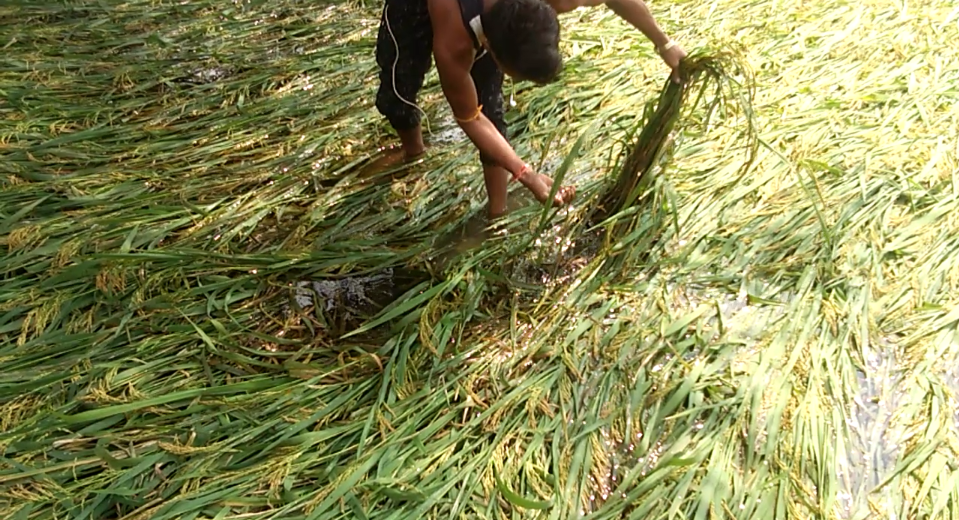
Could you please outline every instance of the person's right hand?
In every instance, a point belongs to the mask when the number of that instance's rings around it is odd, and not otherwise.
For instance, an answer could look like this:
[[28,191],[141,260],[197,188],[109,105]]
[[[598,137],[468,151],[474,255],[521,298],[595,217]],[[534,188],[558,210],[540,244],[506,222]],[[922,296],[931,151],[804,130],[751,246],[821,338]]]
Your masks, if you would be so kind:
[[[545,204],[549,198],[549,194],[552,189],[554,181],[550,176],[535,172],[531,169],[527,169],[525,173],[519,178],[519,182],[527,188],[540,203]],[[559,187],[554,195],[553,201],[553,205],[557,207],[561,207],[570,203],[575,195],[576,191],[574,186],[567,185]]]
[[674,44],[667,49],[661,52],[660,55],[663,60],[672,70],[671,78],[674,82],[679,83],[681,82],[681,78],[679,74],[679,67],[681,60],[685,58],[687,55],[686,51],[678,44]]

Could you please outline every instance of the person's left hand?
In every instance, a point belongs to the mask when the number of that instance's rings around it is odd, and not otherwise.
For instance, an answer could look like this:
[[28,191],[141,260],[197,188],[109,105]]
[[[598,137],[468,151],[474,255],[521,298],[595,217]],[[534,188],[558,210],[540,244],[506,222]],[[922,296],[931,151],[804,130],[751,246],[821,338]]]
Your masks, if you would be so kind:
[[680,45],[676,44],[661,53],[661,57],[666,64],[672,69],[671,79],[675,82],[680,84],[681,80],[679,73],[679,63],[687,56],[686,52]]

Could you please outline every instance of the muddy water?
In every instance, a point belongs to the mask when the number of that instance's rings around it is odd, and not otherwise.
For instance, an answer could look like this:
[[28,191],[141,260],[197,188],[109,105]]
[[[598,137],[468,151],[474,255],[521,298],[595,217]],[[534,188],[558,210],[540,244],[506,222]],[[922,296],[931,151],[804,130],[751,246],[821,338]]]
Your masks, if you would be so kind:
[[[503,229],[499,229],[487,218],[485,207],[475,211],[462,226],[448,234],[439,238],[434,245],[437,254],[434,259],[439,272],[450,265],[459,256],[483,246],[486,241],[492,237],[494,233],[503,233]],[[512,213],[528,206],[538,204],[529,194],[521,190],[517,190],[509,194],[507,201],[507,212]],[[535,267],[532,262],[521,260],[521,264]]]
[[[347,327],[354,327],[377,313],[416,285],[429,279],[428,273],[400,268],[389,268],[373,274],[352,276],[337,279],[301,280],[290,283],[293,300],[300,309],[317,309]],[[484,210],[479,210],[461,226],[445,236],[439,238],[433,246],[436,252],[434,267],[438,267],[437,272],[441,272],[443,267],[451,264],[458,256],[482,246],[492,233]],[[509,210],[514,211],[522,207],[523,202],[513,196]]]
[[[350,326],[355,326],[377,313],[414,285],[427,279],[426,273],[389,269],[375,274],[332,280],[300,280],[292,283],[293,295],[297,305],[302,308],[317,308]],[[581,237],[575,241],[564,239],[562,226],[554,226],[532,249],[527,257],[519,259],[517,270],[511,275],[534,284],[559,283],[567,279],[598,250],[598,235],[591,237]],[[432,259],[434,272],[442,272],[462,255],[482,247],[497,231],[487,217],[484,205],[479,208],[458,228],[444,236],[439,236],[432,245],[435,255]],[[403,164],[401,149],[393,147],[381,149],[379,157],[367,164],[360,173],[361,178],[373,178],[394,174],[422,161]],[[507,211],[512,213],[537,203],[527,191],[518,188],[512,191],[508,199]],[[554,265],[543,266],[535,257],[555,257],[557,252],[561,269]],[[452,134],[461,131],[456,127],[449,130],[451,139],[459,139]],[[432,139],[445,139],[442,134]]]
[[[301,280],[290,284],[292,300],[299,309],[317,312],[324,316],[333,336],[340,336],[360,326],[366,320],[371,318],[410,289],[430,277],[425,273],[399,268],[388,268],[374,274],[351,276],[337,279]],[[285,312],[294,313],[293,309],[289,305]]]
[[493,232],[484,211],[479,211],[472,215],[462,227],[445,236],[438,239],[435,247],[439,254],[434,258],[435,264],[440,272],[450,265],[459,256],[469,251],[481,247]]
[[374,275],[350,277],[336,280],[302,281],[296,283],[294,295],[297,305],[303,308],[316,306],[328,312],[334,311],[338,307],[344,307],[346,312],[353,310],[371,309],[382,305],[384,300],[393,294],[395,288],[394,277],[394,270],[390,268]]

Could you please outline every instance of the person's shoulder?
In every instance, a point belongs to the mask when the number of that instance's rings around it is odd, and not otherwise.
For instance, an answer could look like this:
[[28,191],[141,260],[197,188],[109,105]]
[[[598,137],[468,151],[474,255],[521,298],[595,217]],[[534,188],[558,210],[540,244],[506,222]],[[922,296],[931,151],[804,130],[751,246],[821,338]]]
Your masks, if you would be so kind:
[[450,57],[472,60],[472,41],[462,21],[458,0],[428,0],[434,36],[434,55],[441,54]]
[[447,23],[451,20],[459,16],[459,0],[426,0],[430,14],[430,16],[434,23],[434,25],[438,22]]

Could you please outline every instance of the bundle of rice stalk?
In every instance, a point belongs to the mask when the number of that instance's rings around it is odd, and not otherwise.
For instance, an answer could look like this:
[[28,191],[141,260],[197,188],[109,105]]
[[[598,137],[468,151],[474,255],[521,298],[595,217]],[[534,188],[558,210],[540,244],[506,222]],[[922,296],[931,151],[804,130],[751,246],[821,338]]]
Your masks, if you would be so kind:
[[691,53],[680,63],[680,83],[668,78],[657,99],[647,103],[641,121],[631,133],[636,139],[627,142],[615,179],[600,198],[600,206],[593,212],[593,217],[607,218],[649,200],[654,191],[657,169],[661,170],[672,155],[672,134],[684,114],[691,117],[702,104],[705,111],[702,123],[705,127],[718,107],[727,108],[731,101],[736,101],[742,111],[748,126],[746,134],[749,155],[739,174],[744,174],[752,164],[757,146],[752,113],[752,100],[755,86],[752,74],[737,51],[727,50],[716,52],[699,50]]

